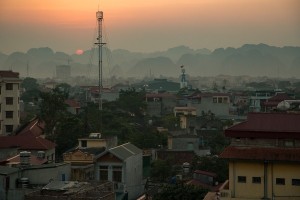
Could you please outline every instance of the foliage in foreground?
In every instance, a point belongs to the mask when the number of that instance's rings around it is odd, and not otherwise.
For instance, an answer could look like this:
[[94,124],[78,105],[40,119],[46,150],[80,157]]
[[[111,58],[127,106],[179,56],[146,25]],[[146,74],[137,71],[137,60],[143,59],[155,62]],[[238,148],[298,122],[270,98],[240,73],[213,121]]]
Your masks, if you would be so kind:
[[188,185],[183,183],[178,183],[174,185],[166,185],[162,186],[162,191],[154,195],[154,200],[192,200],[190,199],[197,200],[202,200],[209,191],[210,191],[209,188],[205,187],[192,185]]

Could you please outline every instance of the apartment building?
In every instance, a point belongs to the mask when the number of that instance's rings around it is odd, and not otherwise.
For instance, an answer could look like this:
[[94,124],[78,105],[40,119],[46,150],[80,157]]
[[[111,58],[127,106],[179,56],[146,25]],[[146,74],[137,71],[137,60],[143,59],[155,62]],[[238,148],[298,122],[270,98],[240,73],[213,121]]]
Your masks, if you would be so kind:
[[246,121],[235,125],[225,130],[226,137],[230,137],[231,143],[221,154],[218,158],[229,159],[229,183],[226,189],[220,189],[220,200],[234,199],[241,200],[246,199],[259,200],[263,199],[288,200],[295,200],[300,198],[300,175],[299,171],[300,163],[300,114],[286,113],[249,113]]
[[20,101],[19,86],[22,80],[19,77],[19,73],[11,71],[2,71],[1,69],[0,74],[0,136],[5,136],[11,133],[19,126],[20,120]]

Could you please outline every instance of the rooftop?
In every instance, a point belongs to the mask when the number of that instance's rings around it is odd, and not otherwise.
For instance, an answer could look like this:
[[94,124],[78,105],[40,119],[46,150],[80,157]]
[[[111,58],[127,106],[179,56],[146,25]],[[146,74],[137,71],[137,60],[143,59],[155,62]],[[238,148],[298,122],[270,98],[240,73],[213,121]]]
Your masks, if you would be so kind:
[[1,70],[0,73],[0,78],[19,78],[19,73],[8,70],[8,71]]
[[252,160],[264,162],[265,161],[274,161],[295,162],[300,162],[300,149],[298,148],[268,148],[246,147],[242,147],[228,146],[221,154],[218,158],[223,158],[235,160],[247,160],[251,161]]
[[50,141],[40,137],[32,136],[3,136],[5,137],[1,137],[0,144],[0,148],[5,148],[18,147],[22,150],[46,150],[54,148],[57,145]]

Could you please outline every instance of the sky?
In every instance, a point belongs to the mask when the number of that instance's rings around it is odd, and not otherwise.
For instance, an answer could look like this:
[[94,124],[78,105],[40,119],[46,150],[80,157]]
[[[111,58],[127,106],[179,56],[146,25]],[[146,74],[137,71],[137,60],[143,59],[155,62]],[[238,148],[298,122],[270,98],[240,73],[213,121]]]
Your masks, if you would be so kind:
[[147,53],[157,51],[165,51],[169,48],[184,45],[196,50],[206,48],[213,50],[217,48],[240,47],[244,44],[257,44],[262,43],[277,47],[290,46],[300,46],[300,0],[294,0],[172,0],[153,0],[149,1],[133,0],[53,0],[49,1],[33,0],[0,0],[0,52],[8,55],[17,51],[26,53],[30,48],[49,47],[55,52],[64,52],[71,55],[78,50],[88,50],[92,48],[97,37],[96,32],[98,27],[95,13],[99,10],[104,12],[103,29],[103,40],[111,50],[118,49],[126,49],[133,52],[142,52]]

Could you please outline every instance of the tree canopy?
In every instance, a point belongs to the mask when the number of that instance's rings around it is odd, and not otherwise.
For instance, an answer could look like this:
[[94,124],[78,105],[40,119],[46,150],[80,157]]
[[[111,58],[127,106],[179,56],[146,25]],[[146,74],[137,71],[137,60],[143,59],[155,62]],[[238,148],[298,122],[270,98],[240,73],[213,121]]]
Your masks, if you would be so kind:
[[33,90],[33,89],[37,89],[39,88],[39,84],[38,84],[36,79],[29,77],[27,77],[22,81],[21,86],[23,89],[24,87],[26,91]]

